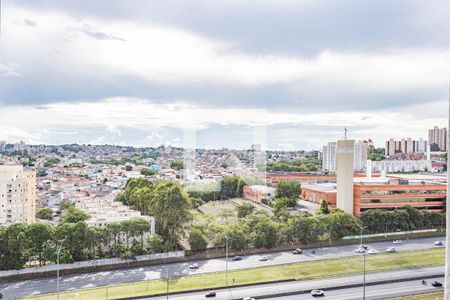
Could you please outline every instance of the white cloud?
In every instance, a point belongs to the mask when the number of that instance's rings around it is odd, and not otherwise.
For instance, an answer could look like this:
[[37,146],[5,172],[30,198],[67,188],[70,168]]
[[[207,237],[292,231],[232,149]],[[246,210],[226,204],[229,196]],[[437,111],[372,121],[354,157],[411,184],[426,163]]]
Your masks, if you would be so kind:
[[[212,108],[190,105],[179,102],[172,104],[159,104],[142,99],[132,98],[114,98],[92,103],[88,102],[78,103],[59,103],[46,105],[42,109],[20,106],[6,106],[0,112],[0,128],[9,128],[0,132],[0,139],[23,139],[29,142],[48,142],[54,131],[71,132],[69,128],[76,128],[81,132],[88,132],[100,127],[107,128],[108,136],[102,136],[91,141],[99,143],[111,142],[118,143],[117,138],[127,129],[147,132],[146,136],[139,144],[147,145],[151,144],[172,143],[180,144],[175,139],[167,140],[167,130],[191,130],[204,131],[220,126],[266,127],[277,126],[286,126],[292,129],[276,131],[276,137],[280,147],[285,148],[300,139],[307,139],[304,143],[311,147],[318,147],[320,143],[340,137],[345,126],[350,128],[351,138],[359,139],[372,138],[381,143],[389,137],[421,136],[426,138],[426,128],[447,123],[445,117],[428,116],[423,118],[418,114],[385,111],[381,112],[362,112],[350,111],[346,113],[310,113],[306,114],[275,112],[263,109],[233,108]],[[326,128],[325,136],[322,128]],[[125,140],[120,143],[131,142]]]

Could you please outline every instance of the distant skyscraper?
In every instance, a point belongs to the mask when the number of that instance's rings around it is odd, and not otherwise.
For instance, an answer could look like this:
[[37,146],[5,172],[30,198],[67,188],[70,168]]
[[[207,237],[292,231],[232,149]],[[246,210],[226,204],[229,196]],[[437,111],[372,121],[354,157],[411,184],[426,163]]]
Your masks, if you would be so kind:
[[322,169],[326,171],[333,172],[337,171],[336,170],[336,146],[337,146],[336,142],[328,142],[327,145],[323,146],[323,158]]
[[436,125],[433,129],[429,129],[428,140],[428,142],[432,148],[432,150],[435,146],[433,145],[436,145],[439,151],[447,151],[447,128],[438,128]]
[[413,138],[402,139],[397,141],[392,138],[386,141],[385,148],[385,152],[386,156],[390,156],[399,153],[427,153],[427,142],[422,139],[416,140],[411,139]]
[[[367,163],[368,151],[369,143],[365,141],[359,141],[355,144],[354,142],[353,169],[357,171],[365,170]],[[337,142],[330,142],[326,144],[328,145],[323,146],[323,150],[322,157],[323,160],[322,169],[326,171],[332,172],[336,172],[336,156]]]
[[354,144],[354,160],[353,164],[354,170],[361,171],[361,170],[365,170],[367,164],[368,152],[369,143],[368,143],[364,141],[359,141]]
[[261,151],[262,147],[261,148],[261,144],[252,144],[251,146],[251,150],[256,151]]

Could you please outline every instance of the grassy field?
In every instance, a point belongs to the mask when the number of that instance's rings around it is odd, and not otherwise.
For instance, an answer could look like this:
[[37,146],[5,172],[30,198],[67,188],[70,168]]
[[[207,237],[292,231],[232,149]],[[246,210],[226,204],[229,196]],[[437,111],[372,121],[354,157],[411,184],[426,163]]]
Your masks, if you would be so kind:
[[[362,257],[343,258],[264,267],[228,272],[230,283],[234,279],[236,284],[243,284],[288,279],[304,280],[322,277],[348,275],[360,273],[362,268]],[[427,250],[373,255],[366,257],[366,270],[369,272],[434,265],[440,265],[444,263],[444,249],[431,249]],[[165,293],[166,289],[166,280],[152,280],[150,281],[106,287],[79,290],[60,294],[60,299],[105,299],[109,299],[150,294]],[[170,280],[170,291],[180,291],[207,288],[216,288],[225,285],[225,279],[224,272],[175,278]],[[37,296],[26,298],[37,300],[51,300],[56,299],[56,294],[46,294],[48,295]]]

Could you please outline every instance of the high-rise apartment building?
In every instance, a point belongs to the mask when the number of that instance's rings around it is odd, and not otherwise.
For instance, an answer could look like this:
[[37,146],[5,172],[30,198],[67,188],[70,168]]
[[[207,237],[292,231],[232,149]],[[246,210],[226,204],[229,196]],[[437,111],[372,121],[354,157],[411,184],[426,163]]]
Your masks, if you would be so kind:
[[6,142],[4,141],[0,141],[0,152],[4,152],[6,149]]
[[26,223],[30,224],[35,221],[36,191],[36,173],[33,171],[25,171],[22,166],[8,166],[0,165],[0,225],[4,225],[16,223]]
[[323,146],[322,159],[322,169],[331,172],[335,172],[336,170],[336,146],[337,148],[336,142],[328,142],[327,145]]
[[433,129],[429,129],[428,138],[428,142],[432,149],[433,151],[433,148],[438,150],[439,151],[447,151],[447,128],[438,128],[436,125]]
[[419,140],[414,140],[411,138],[403,139],[399,140],[395,140],[392,138],[386,141],[385,148],[385,152],[386,156],[390,156],[399,153],[427,153],[427,143],[424,139],[420,138]]
[[[367,163],[368,151],[369,143],[365,141],[359,141],[354,144],[353,167],[354,170],[358,171],[365,170]],[[323,160],[322,169],[326,171],[332,172],[336,172],[336,156],[337,142],[330,142],[326,144],[328,145],[323,146],[323,150],[322,157]]]

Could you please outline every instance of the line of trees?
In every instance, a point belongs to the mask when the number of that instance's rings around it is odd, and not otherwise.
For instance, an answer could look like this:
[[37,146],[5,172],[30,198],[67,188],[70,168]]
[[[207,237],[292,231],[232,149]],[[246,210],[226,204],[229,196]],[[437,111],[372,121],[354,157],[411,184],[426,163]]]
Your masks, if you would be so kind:
[[135,256],[157,251],[162,252],[159,244],[161,237],[153,236],[145,240],[144,236],[150,231],[150,223],[142,218],[136,218],[118,223],[110,224],[104,227],[89,227],[85,221],[87,219],[84,213],[70,206],[69,209],[58,226],[44,223],[24,224],[15,224],[0,227],[0,270],[21,269],[28,263],[36,263],[43,265],[56,262],[56,250],[61,244],[60,263],[70,263],[87,259],[112,257],[131,258]]
[[392,212],[380,209],[375,209],[364,211],[361,214],[360,218],[369,233],[379,233],[401,231],[419,230],[428,229],[444,229],[446,223],[445,213],[432,212],[424,210],[419,210],[410,206],[407,206],[397,209]]
[[[320,160],[315,157],[311,156],[303,160],[291,161],[280,161],[271,164],[267,164],[266,169],[269,172],[279,171],[286,172],[311,172],[318,171],[320,164]],[[262,165],[259,169],[263,168]]]
[[272,216],[265,211],[257,210],[250,204],[243,204],[236,207],[235,215],[239,219],[230,223],[222,224],[207,216],[200,217],[194,221],[193,228],[189,240],[190,246],[192,251],[197,251],[205,249],[207,245],[206,241],[210,241],[212,247],[223,247],[227,238],[230,249],[240,251],[252,247],[270,249],[282,244],[289,244],[299,243],[306,244],[323,240],[336,240],[348,235],[352,235],[359,232],[359,228],[360,220],[355,217],[340,210],[334,210],[330,214],[313,216],[308,214],[304,215],[288,216],[283,215],[282,218],[276,215]]

